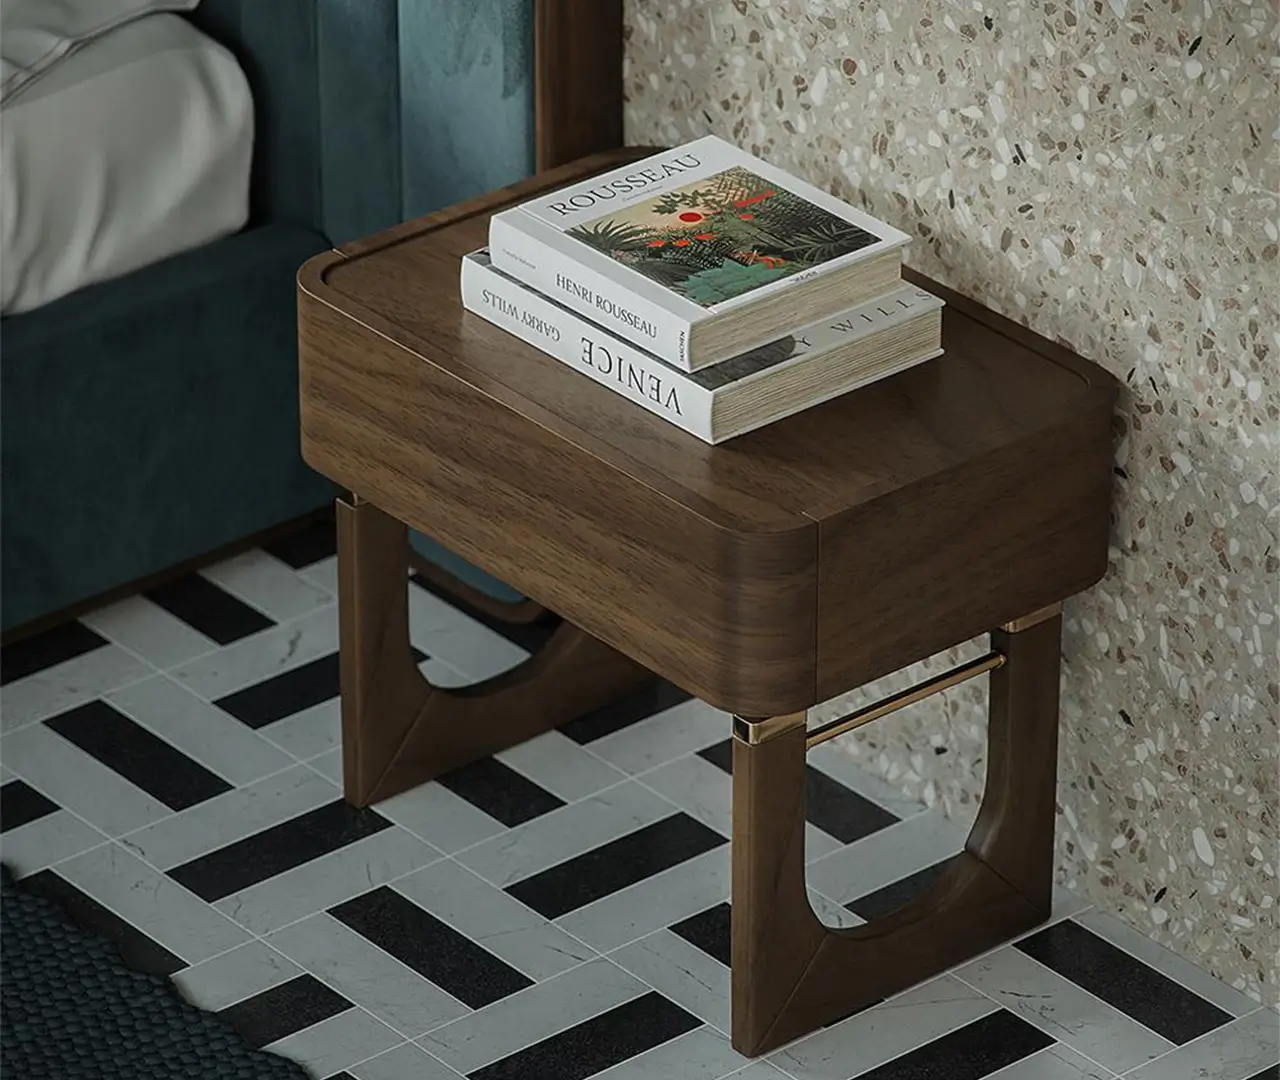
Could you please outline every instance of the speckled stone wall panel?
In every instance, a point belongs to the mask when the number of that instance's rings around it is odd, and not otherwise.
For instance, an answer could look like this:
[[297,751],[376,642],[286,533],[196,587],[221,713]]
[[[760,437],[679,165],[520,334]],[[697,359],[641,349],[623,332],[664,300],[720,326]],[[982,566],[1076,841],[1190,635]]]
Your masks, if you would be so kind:
[[[1271,0],[1063,0],[1059,2],[742,0],[695,3],[628,0],[626,72],[628,141],[670,144],[714,131],[913,233],[909,263],[1106,366],[1127,384],[1116,426],[1114,530],[1107,578],[1065,608],[1059,837],[1059,878],[1231,983],[1274,1004],[1277,999],[1278,728],[1277,595],[1280,426],[1280,277],[1277,270],[1280,109],[1277,5]],[[985,763],[985,687],[972,684],[844,739],[848,751],[903,788],[955,814],[978,799]],[[951,662],[984,643],[971,644],[815,710],[824,718]]]

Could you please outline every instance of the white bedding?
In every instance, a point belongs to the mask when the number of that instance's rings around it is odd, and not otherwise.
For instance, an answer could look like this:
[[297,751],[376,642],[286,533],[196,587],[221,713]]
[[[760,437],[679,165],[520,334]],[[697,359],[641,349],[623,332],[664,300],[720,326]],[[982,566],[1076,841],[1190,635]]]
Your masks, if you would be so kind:
[[111,278],[239,230],[246,223],[253,134],[253,108],[247,80],[231,53],[174,14],[150,14],[97,37],[64,57],[6,102],[0,112],[0,315],[28,311],[90,283]]

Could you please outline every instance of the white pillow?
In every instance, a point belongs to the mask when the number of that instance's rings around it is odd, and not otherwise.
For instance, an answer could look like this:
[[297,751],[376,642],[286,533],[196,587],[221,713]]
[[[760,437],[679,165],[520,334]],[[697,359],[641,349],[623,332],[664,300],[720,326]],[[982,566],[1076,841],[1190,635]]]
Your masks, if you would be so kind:
[[102,34],[141,16],[162,11],[190,11],[197,7],[199,0],[0,0],[0,104],[6,103],[21,90],[80,46]]

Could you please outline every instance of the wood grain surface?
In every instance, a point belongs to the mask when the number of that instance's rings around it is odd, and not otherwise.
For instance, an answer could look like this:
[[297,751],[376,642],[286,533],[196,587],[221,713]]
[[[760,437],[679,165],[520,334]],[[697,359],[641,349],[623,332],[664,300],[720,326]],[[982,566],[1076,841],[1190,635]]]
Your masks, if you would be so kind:
[[534,0],[535,156],[539,172],[600,151],[615,149],[623,145],[623,6],[620,0]]
[[459,258],[485,243],[488,214],[513,202],[643,155],[637,149],[600,155],[309,261],[299,273],[302,452],[311,465],[628,655],[717,706],[746,715],[787,714],[1089,585],[1105,568],[1113,379],[1098,367],[913,274],[912,279],[945,296],[944,357],[716,447],[707,446],[462,309],[458,294]]

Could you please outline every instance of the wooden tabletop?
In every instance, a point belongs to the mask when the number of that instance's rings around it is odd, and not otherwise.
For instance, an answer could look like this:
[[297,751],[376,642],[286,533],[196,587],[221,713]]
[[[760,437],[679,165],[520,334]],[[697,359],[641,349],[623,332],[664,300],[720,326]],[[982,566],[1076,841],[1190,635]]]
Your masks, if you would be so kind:
[[303,455],[314,467],[687,688],[728,709],[754,715],[794,711],[1086,587],[1105,570],[1111,464],[1110,418],[1118,385],[1103,369],[914,274],[910,279],[943,296],[945,356],[712,448],[461,308],[458,284],[460,256],[485,244],[489,214],[518,200],[619,164],[628,151],[585,160],[310,260],[298,275]]

